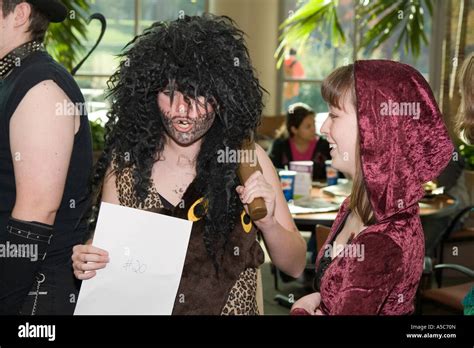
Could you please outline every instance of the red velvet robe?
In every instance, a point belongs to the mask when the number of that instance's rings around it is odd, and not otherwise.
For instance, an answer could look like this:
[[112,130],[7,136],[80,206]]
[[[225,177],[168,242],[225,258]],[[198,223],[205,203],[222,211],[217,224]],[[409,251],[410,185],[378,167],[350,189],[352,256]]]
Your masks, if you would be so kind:
[[[422,272],[424,257],[424,237],[419,215],[418,201],[425,195],[421,184],[436,178],[449,161],[453,152],[453,146],[430,88],[421,74],[408,65],[385,60],[370,60],[355,62],[355,79],[360,145],[361,164],[367,193],[377,222],[369,226],[355,237],[350,244],[364,246],[363,258],[343,256],[337,257],[330,263],[321,279],[321,312],[331,315],[358,315],[362,314],[395,315],[411,314],[414,310],[414,299]],[[348,210],[348,198],[342,205],[327,241],[332,241]],[[319,254],[316,263],[317,268],[328,244],[324,244]],[[407,104],[393,104],[398,103],[414,103],[410,114]],[[419,106],[419,113],[414,112]]]

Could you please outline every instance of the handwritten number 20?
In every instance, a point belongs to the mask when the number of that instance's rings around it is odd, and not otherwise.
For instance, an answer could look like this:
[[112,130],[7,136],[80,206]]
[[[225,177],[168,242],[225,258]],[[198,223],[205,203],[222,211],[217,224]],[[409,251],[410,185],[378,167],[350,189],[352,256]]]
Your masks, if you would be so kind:
[[147,265],[142,263],[138,260],[133,260],[135,259],[131,258],[124,264],[123,268],[128,271],[129,270],[130,270],[136,273],[141,274],[145,272],[147,267]]

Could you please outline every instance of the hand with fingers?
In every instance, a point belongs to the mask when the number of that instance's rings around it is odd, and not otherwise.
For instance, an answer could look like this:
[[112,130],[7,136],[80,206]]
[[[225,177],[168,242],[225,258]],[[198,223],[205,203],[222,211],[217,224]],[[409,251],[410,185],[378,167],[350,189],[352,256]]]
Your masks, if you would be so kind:
[[305,296],[296,301],[291,308],[290,315],[323,315],[322,311],[318,308],[321,302],[321,296],[319,292],[316,292]]
[[96,275],[96,271],[100,269],[105,268],[109,260],[108,252],[102,249],[101,249],[88,244],[84,245],[77,245],[73,247],[73,251],[72,260],[73,264],[74,274],[77,278],[81,280],[85,280],[90,279]]
[[267,182],[262,172],[256,171],[246,181],[244,186],[240,185],[236,187],[236,190],[239,195],[241,201],[244,205],[244,209],[249,213],[247,205],[253,201],[256,198],[260,197],[264,200],[267,211],[267,215],[263,218],[254,222],[258,226],[261,224],[267,224],[273,220],[275,211],[276,194],[271,184]]

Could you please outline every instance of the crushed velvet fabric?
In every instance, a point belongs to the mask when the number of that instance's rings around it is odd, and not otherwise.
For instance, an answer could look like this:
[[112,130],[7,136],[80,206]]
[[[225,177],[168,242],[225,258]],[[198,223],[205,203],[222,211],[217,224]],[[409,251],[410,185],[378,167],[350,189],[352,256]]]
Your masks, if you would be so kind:
[[[418,202],[424,195],[422,184],[437,177],[450,160],[454,149],[429,85],[420,73],[408,65],[386,60],[357,61],[354,65],[358,123],[359,127],[361,165],[368,196],[377,221],[358,234],[348,245],[363,247],[363,257],[342,253],[334,258],[326,267],[320,283],[321,302],[320,309],[324,314],[335,315],[404,315],[414,312],[414,299],[422,272],[424,255],[424,238],[419,216]],[[326,242],[319,252],[316,263],[317,270],[329,244],[334,238],[349,210],[349,197],[343,203]]]

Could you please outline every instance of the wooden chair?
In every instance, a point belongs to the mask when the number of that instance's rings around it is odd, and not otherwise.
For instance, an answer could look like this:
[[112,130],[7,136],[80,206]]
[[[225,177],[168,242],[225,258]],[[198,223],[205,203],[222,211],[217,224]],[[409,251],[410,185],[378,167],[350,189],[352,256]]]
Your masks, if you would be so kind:
[[328,238],[331,230],[331,228],[327,226],[321,225],[317,224],[319,225],[316,225],[316,232],[315,230],[316,236],[316,253],[319,253],[320,249],[321,249]]
[[275,131],[279,129],[286,121],[286,115],[277,115],[275,116],[262,116],[260,125],[257,129],[257,135],[262,138],[266,138],[275,139]]
[[[317,255],[326,241],[330,233],[331,229],[330,227],[318,224],[315,228],[316,255]],[[279,294],[275,296],[274,300],[284,307],[291,308],[292,304],[287,296]],[[276,290],[278,290],[278,277],[281,276],[281,272],[278,269],[274,268],[274,285]],[[311,258],[307,258],[307,263],[305,269],[305,271],[309,270],[315,273],[315,264],[311,262]],[[292,280],[296,280],[294,277]]]
[[257,142],[265,151],[269,150],[275,138],[276,132],[286,121],[286,115],[279,115],[277,116],[263,116],[260,124],[257,130],[257,139],[256,137]]

